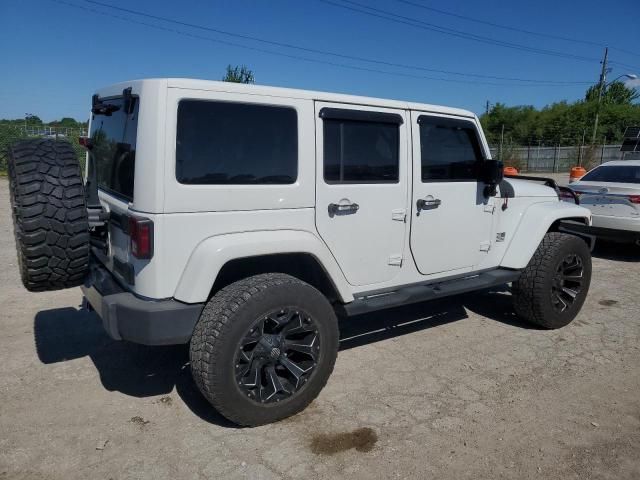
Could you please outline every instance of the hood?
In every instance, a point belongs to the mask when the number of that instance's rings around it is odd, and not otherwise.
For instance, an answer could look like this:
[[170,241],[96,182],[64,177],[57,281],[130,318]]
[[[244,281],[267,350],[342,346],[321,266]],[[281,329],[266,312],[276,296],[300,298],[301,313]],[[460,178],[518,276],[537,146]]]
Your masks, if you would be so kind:
[[534,181],[514,179],[515,178],[505,178],[499,185],[500,194],[510,197],[550,197],[558,199],[558,195],[554,189],[543,184]]

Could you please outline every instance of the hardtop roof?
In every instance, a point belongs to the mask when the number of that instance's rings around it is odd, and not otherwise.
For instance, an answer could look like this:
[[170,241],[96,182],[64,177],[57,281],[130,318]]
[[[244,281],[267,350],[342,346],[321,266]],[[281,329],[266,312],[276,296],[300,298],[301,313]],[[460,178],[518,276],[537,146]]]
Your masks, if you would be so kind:
[[317,91],[259,85],[251,84],[251,85],[208,80],[181,78],[153,78],[151,79],[141,79],[112,85],[101,90],[113,91],[114,87],[121,88],[125,85],[164,82],[170,88],[243,93],[281,97],[307,99],[311,100],[383,107],[401,109],[409,109],[437,113],[476,118],[473,112],[462,109],[443,106],[396,100]]

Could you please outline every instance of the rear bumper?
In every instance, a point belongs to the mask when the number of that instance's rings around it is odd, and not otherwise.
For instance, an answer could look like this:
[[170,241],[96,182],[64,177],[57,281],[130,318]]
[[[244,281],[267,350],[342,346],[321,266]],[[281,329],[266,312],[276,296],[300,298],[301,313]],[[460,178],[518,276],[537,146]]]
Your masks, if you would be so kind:
[[142,299],[123,289],[115,280],[112,274],[101,265],[94,263],[82,289],[85,298],[101,319],[104,328],[110,337],[116,340],[124,340],[147,345],[168,345],[188,343],[201,313],[204,304],[185,304],[172,299],[162,300]]
[[572,222],[562,222],[559,228],[562,231],[573,234],[594,239],[599,239],[623,243],[635,243],[640,241],[640,231],[624,230],[611,228],[607,228],[599,226],[589,226]]
[[604,215],[592,215],[593,222],[592,223],[594,227],[609,230],[633,233],[640,235],[640,218],[628,216],[626,217],[619,217]]

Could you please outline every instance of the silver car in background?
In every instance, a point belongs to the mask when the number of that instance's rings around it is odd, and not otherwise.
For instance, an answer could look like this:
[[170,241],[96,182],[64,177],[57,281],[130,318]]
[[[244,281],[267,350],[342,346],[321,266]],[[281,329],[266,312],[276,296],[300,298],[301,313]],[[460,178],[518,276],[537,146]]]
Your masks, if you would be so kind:
[[590,209],[592,213],[592,227],[590,231],[595,237],[613,241],[640,244],[640,160],[606,162],[590,171],[578,181],[569,185],[579,199],[580,205]]

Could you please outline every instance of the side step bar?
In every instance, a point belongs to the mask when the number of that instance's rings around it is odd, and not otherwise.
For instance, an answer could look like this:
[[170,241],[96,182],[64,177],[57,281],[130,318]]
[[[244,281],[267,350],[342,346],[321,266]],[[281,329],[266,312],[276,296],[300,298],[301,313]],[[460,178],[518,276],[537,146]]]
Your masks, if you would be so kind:
[[522,272],[518,270],[496,269],[469,276],[426,284],[415,284],[390,292],[366,295],[361,297],[357,297],[354,301],[343,306],[345,313],[349,316],[362,314],[373,311],[445,297],[505,284],[517,280]]

